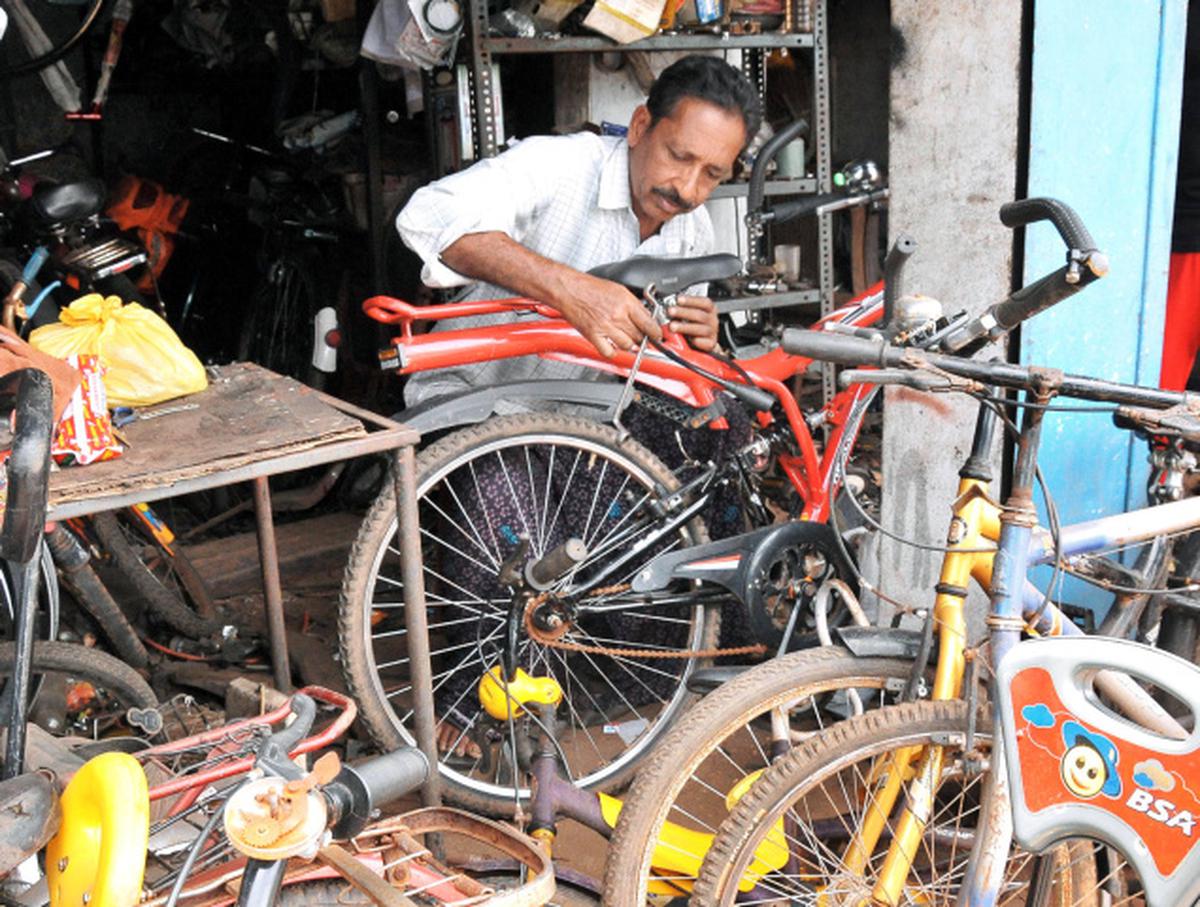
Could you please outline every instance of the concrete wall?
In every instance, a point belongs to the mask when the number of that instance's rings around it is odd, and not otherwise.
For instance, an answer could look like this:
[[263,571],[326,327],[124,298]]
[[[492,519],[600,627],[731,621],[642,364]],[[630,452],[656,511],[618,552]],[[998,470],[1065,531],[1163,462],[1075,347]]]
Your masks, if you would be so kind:
[[[893,0],[891,10],[894,43],[891,82],[890,183],[892,191],[889,216],[891,240],[902,230],[919,242],[905,275],[905,286],[940,299],[948,310],[978,310],[1003,297],[1010,290],[1013,238],[997,219],[998,206],[1013,198],[1016,181],[1021,3],[936,4],[914,0]],[[895,532],[925,543],[939,544],[944,540],[958,469],[969,448],[975,409],[973,403],[942,396],[933,398],[894,388],[888,392],[884,410],[882,523]],[[875,567],[884,593],[921,607],[931,603],[941,556],[882,539]]]

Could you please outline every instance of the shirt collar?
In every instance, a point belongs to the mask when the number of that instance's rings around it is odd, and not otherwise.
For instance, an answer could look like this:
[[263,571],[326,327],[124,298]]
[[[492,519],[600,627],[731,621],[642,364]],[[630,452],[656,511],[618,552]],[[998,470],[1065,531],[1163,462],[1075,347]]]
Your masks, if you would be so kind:
[[631,196],[629,184],[629,155],[627,142],[624,138],[620,138],[604,160],[601,171],[597,203],[601,209],[614,209],[631,208]]

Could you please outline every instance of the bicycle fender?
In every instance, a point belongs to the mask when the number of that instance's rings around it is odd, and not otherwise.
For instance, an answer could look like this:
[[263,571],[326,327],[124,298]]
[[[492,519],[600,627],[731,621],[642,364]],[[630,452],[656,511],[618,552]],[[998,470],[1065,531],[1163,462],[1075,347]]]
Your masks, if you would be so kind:
[[915,629],[876,627],[847,626],[831,629],[835,640],[857,657],[873,657],[896,658],[912,661],[917,657],[920,651],[922,639],[922,631]]
[[569,404],[583,408],[579,415],[588,415],[592,409],[600,419],[613,409],[621,396],[623,385],[615,382],[572,380],[518,382],[465,390],[461,392],[437,397],[399,412],[393,418],[421,432],[439,431],[480,423],[500,412],[499,407],[505,403],[515,404],[527,409],[538,409],[532,403]]
[[1014,838],[1022,846],[1036,853],[1068,837],[1088,836],[1117,848],[1136,869],[1150,907],[1193,903],[1200,898],[1200,800],[1195,779],[1200,777],[1200,727],[1181,740],[1163,737],[1101,705],[1092,684],[1099,671],[1113,670],[1154,684],[1200,715],[1200,668],[1167,652],[1124,640],[1091,636],[1047,638],[1022,642],[1005,657],[997,671],[997,701],[1012,797]]

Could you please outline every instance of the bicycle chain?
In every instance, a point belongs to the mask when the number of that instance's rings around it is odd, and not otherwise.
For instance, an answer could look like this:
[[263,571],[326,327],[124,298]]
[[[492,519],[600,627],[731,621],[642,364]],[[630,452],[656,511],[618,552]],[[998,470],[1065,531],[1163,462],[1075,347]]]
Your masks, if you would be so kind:
[[[553,631],[540,630],[533,622],[533,612],[552,596],[550,592],[543,592],[531,599],[526,606],[523,617],[524,626],[531,639],[547,647],[586,654],[605,655],[611,657],[646,658],[712,658],[739,655],[762,654],[767,650],[764,645],[758,644],[721,649],[717,648],[694,651],[665,651],[651,649],[610,647],[584,644],[561,639],[571,629],[568,621]],[[596,589],[588,594],[587,598],[596,598],[628,591],[632,588],[630,584],[624,583]]]

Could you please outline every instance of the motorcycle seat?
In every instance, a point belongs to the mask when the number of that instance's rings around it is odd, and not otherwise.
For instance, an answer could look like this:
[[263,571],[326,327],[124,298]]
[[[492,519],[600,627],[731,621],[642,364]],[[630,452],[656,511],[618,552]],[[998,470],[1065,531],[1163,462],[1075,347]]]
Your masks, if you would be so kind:
[[4,876],[31,856],[39,852],[59,829],[61,814],[58,796],[51,780],[41,773],[28,773],[0,783],[0,877]]
[[638,256],[592,268],[588,273],[623,285],[639,296],[652,284],[659,296],[680,292],[691,285],[730,278],[742,270],[742,262],[737,256],[729,254],[715,254],[691,258],[665,258],[646,256]]
[[102,211],[106,197],[104,183],[98,179],[90,178],[62,184],[39,186],[35,188],[29,202],[29,210],[35,219],[46,226],[81,220]]

